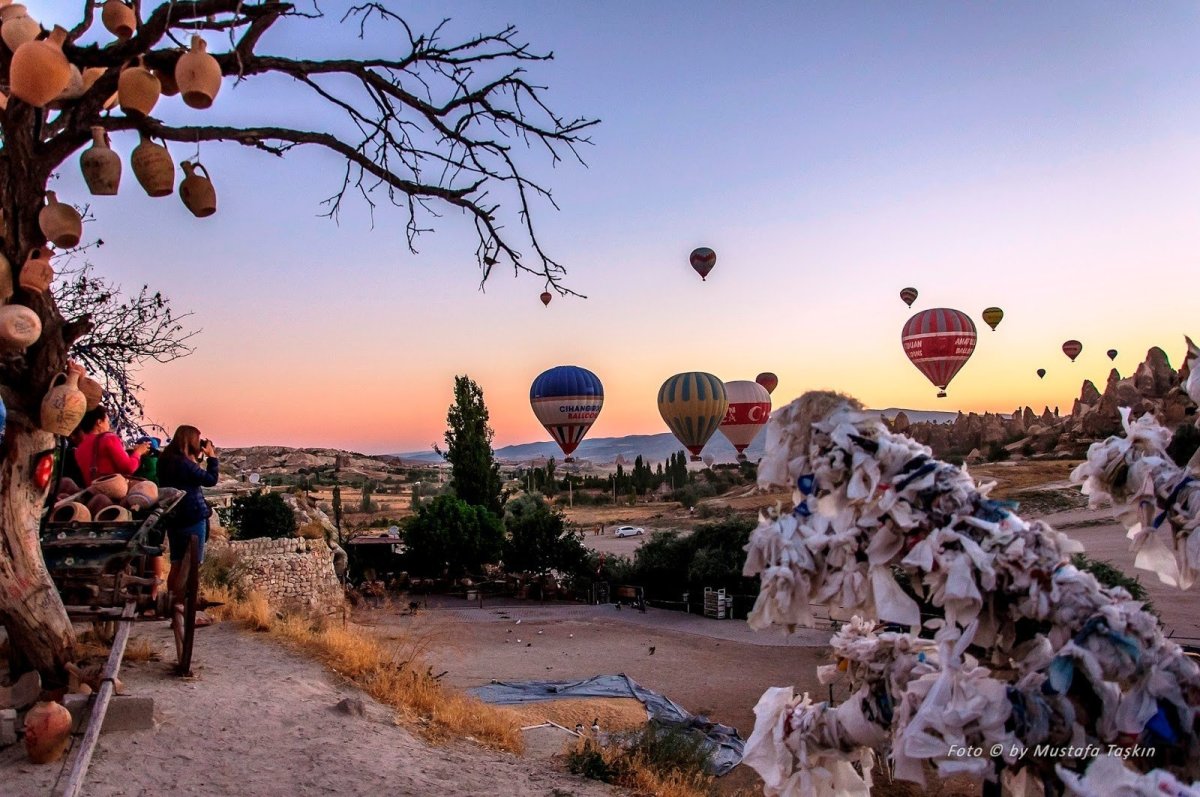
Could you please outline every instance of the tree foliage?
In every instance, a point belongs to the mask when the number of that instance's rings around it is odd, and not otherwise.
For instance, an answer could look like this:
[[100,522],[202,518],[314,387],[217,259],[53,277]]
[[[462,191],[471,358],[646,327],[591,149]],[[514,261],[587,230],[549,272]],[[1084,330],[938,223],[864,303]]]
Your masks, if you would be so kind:
[[446,449],[444,453],[435,447],[439,454],[443,454],[451,466],[451,488],[456,496],[469,504],[482,507],[497,515],[501,514],[503,505],[502,481],[492,448],[493,431],[489,424],[489,415],[481,388],[466,375],[455,377],[454,401],[448,412],[445,436]]
[[258,490],[252,493],[234,498],[229,509],[223,519],[235,539],[248,539],[265,537],[274,539],[296,536],[296,524],[295,513],[279,493]]
[[470,504],[456,496],[438,496],[430,501],[422,503],[405,525],[404,539],[407,549],[405,553],[406,566],[412,574],[424,576],[458,576],[465,573],[479,573],[484,564],[496,563],[500,558],[504,539],[504,528],[498,516],[483,507]]
[[583,567],[588,557],[587,549],[582,544],[582,533],[568,529],[563,515],[549,506],[540,496],[529,495],[508,501],[505,510],[505,526],[508,533],[503,550],[503,561],[507,572],[540,575],[553,570],[572,575]]
[[645,587],[647,597],[677,600],[683,591],[699,594],[706,587],[726,589],[736,594],[752,594],[758,591],[758,579],[742,577],[742,568],[745,558],[744,548],[756,524],[752,518],[733,517],[716,522],[699,525],[690,535],[667,531],[655,532],[638,550],[630,563],[624,564],[618,561],[607,563],[614,576]]

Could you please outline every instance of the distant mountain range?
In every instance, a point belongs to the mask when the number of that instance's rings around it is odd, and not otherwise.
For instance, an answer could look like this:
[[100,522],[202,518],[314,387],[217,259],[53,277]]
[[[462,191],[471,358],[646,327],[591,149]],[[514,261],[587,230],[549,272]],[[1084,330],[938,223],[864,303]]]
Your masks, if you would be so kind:
[[[612,463],[619,457],[631,466],[637,456],[650,463],[661,462],[683,448],[670,432],[661,434],[585,439],[574,452],[575,458],[596,463]],[[563,455],[556,443],[546,441],[505,446],[494,450],[497,460],[507,463],[520,463],[553,457],[561,462]],[[870,411],[891,419],[903,410],[911,422],[944,423],[954,421],[957,412],[913,410],[894,408]],[[704,454],[713,456],[717,463],[735,462],[736,450],[720,433],[714,435],[704,449]],[[394,455],[405,461],[434,463],[441,461],[441,457],[432,451],[398,453]],[[746,454],[753,462],[764,454],[765,428],[747,449]]]

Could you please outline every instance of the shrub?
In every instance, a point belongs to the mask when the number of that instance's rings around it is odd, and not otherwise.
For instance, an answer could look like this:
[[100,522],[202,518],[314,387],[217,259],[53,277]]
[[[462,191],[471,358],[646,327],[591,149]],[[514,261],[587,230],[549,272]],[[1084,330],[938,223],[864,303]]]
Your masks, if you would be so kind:
[[638,731],[612,735],[610,744],[603,746],[593,739],[581,739],[567,753],[568,768],[575,774],[627,787],[639,793],[647,793],[669,797],[702,797],[716,793],[715,778],[707,773],[709,755],[703,735],[676,724],[651,722]]
[[233,499],[230,509],[222,519],[224,525],[228,527],[234,539],[247,539],[264,537],[277,538],[294,536],[296,531],[296,522],[294,512],[279,493],[259,491]]
[[441,576],[445,570],[452,576],[467,572],[480,572],[484,563],[494,563],[499,559],[504,538],[504,528],[499,518],[483,507],[471,505],[453,496],[440,496],[422,504],[415,515],[406,522],[404,536],[408,549],[405,555],[407,568],[410,573],[425,576]]
[[207,587],[231,587],[231,573],[238,560],[237,555],[228,547],[214,548],[207,549],[204,560],[201,564],[199,574],[201,584]]
[[581,570],[587,559],[587,553],[582,543],[580,533],[568,530],[562,514],[551,509],[540,496],[526,496],[508,501],[505,513],[505,524],[509,535],[504,544],[503,553],[504,563],[508,571],[542,574],[552,570],[573,574]]

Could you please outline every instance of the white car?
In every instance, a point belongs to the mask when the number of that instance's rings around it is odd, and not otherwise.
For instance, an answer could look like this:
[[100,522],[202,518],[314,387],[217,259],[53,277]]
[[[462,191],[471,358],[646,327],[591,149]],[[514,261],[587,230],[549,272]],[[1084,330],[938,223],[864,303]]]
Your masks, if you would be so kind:
[[640,527],[628,526],[617,527],[613,535],[618,538],[630,537],[644,534],[644,529]]

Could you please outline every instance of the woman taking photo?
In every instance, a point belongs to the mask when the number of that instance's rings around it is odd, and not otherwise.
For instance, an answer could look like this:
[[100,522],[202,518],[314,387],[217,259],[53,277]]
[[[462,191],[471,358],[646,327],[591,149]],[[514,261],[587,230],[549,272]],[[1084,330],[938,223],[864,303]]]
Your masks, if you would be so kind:
[[[160,486],[181,489],[185,494],[169,516],[170,522],[167,530],[171,561],[168,584],[176,614],[180,609],[186,586],[182,582],[183,569],[180,564],[187,553],[189,542],[194,542],[198,554],[192,563],[197,564],[203,560],[209,518],[213,512],[202,495],[202,488],[214,486],[218,482],[219,463],[216,450],[210,441],[202,439],[199,430],[192,426],[184,425],[177,428],[171,441],[160,456],[157,469]],[[198,463],[201,457],[207,457],[206,467],[202,468]]]

